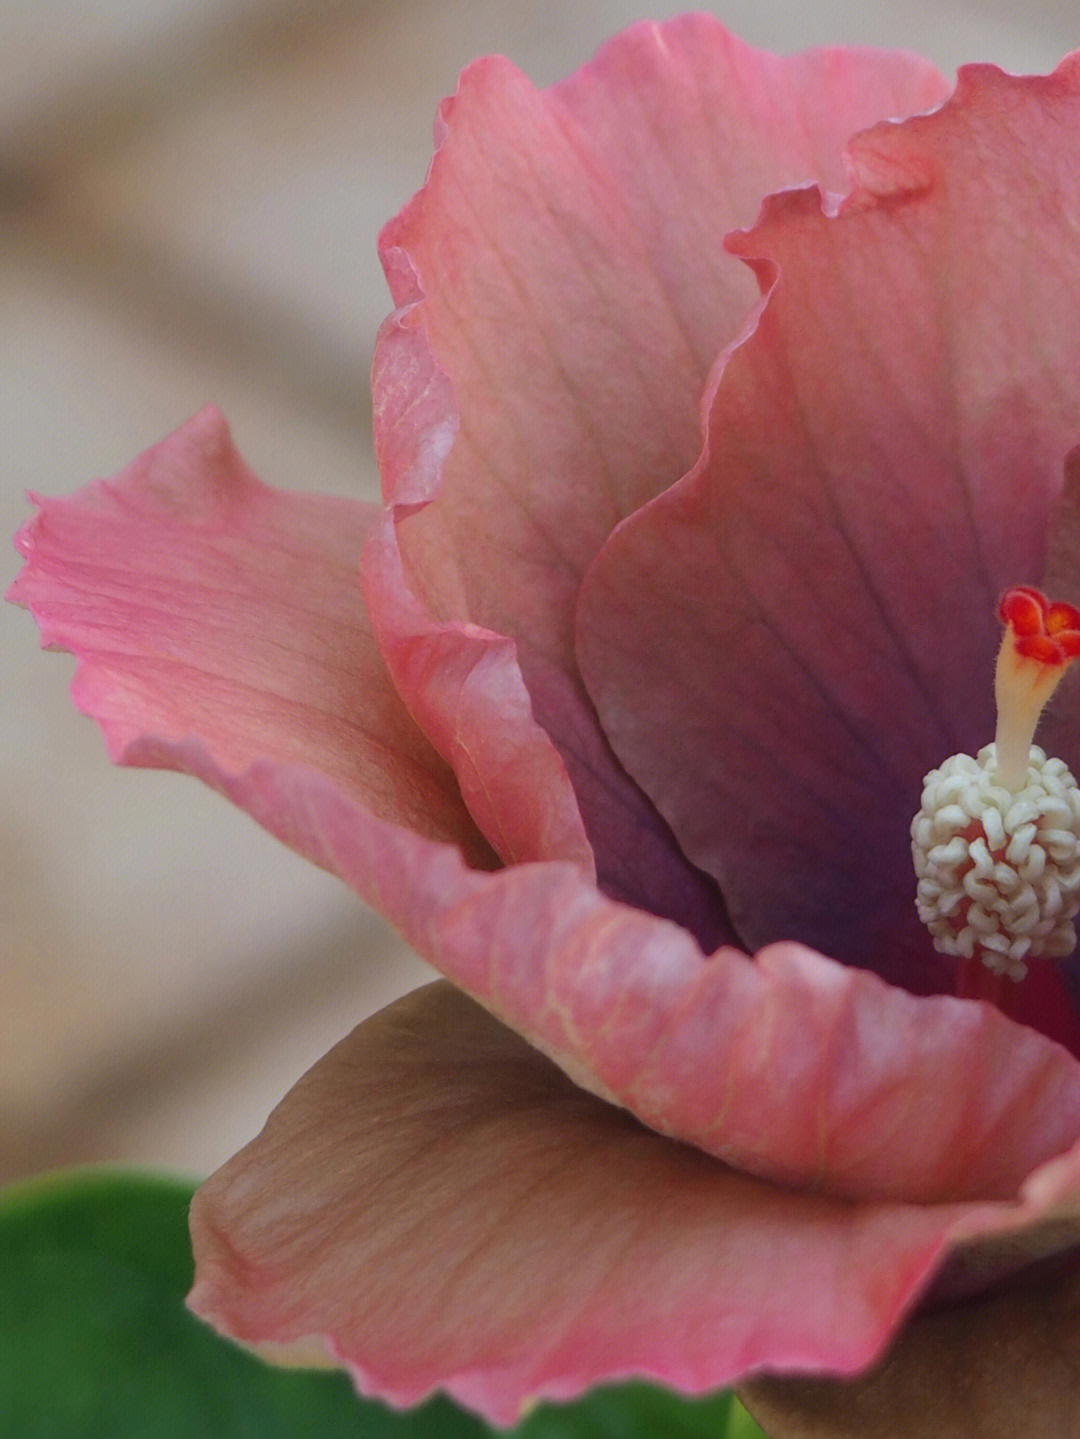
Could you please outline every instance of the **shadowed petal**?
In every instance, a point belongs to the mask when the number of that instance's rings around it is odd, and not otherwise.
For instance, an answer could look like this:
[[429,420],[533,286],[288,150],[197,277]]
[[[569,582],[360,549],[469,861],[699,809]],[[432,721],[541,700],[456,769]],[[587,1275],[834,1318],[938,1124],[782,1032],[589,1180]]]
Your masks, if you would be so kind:
[[1019,1287],[975,1304],[917,1316],[904,1329],[882,1365],[865,1378],[847,1381],[794,1379],[761,1380],[740,1395],[773,1439],[960,1439],[1062,1439],[1074,1433],[1080,1408],[1080,1275],[1074,1272],[1030,1287]]
[[[380,250],[398,312],[382,331],[375,367],[376,430],[387,498],[397,505],[401,574],[382,551],[367,590],[388,661],[407,701],[472,793],[469,771],[479,750],[501,776],[511,773],[524,752],[559,818],[536,832],[513,784],[491,786],[475,814],[504,857],[577,857],[590,841],[605,890],[687,924],[707,947],[729,934],[715,888],[686,862],[665,825],[612,757],[578,678],[572,652],[572,606],[582,573],[616,522],[684,473],[700,447],[699,399],[709,365],[753,299],[750,278],[721,248],[724,232],[751,219],[767,189],[820,175],[835,183],[849,130],[887,114],[922,109],[942,98],[945,83],[912,57],[825,52],[788,61],[750,51],[706,16],[637,27],[605,46],[591,67],[543,94],[504,60],[477,62],[439,114],[439,146],[425,187],[383,233]],[[514,725],[506,725],[502,704],[512,690]],[[431,677],[455,675],[447,696]],[[556,748],[527,734],[536,722]],[[399,595],[404,583],[420,603],[417,609]]]
[[[1080,331],[1072,320],[1080,297],[1080,67],[1073,59],[1049,79],[1021,80],[984,67],[965,71],[955,97],[937,114],[873,130],[852,145],[856,188],[836,219],[826,216],[816,191],[787,192],[768,201],[758,225],[731,246],[752,260],[767,296],[750,339],[732,351],[712,399],[707,449],[692,476],[619,529],[591,571],[579,610],[579,659],[603,724],[620,758],[667,818],[689,857],[718,880],[739,935],[751,946],[790,936],[920,990],[951,982],[915,918],[908,837],[924,774],[956,750],[973,752],[993,736],[992,670],[999,640],[995,600],[1009,583],[1039,581],[1065,455],[1080,434]],[[1080,755],[1080,723],[1064,755]]]
[[1006,1231],[1032,1217],[1037,1204],[920,1207],[881,1203],[856,1205],[751,1179],[651,1132],[578,1090],[538,1054],[460,995],[440,984],[418,992],[362,1025],[313,1068],[274,1112],[262,1134],[202,1187],[191,1210],[197,1270],[190,1306],[224,1332],[272,1353],[328,1354],[349,1368],[360,1388],[407,1406],[438,1387],[499,1424],[510,1424],[533,1398],[568,1398],[603,1380],[640,1374],[697,1394],[764,1367],[847,1373],[871,1363],[926,1284],[950,1243],[968,1233]]
[[[191,772],[219,790],[292,847],[342,878],[398,927],[419,952],[588,1088],[624,1104],[649,1124],[767,1177],[829,1185],[837,1192],[934,1200],[1010,1197],[1035,1166],[1068,1148],[1080,1134],[1080,1068],[1064,1051],[985,1006],[953,1000],[921,1002],[862,971],[847,970],[797,945],[775,946],[753,962],[730,948],[707,959],[687,931],[601,895],[578,863],[529,864],[491,874],[467,866],[487,856],[466,826],[448,788],[429,819],[426,806],[440,766],[406,725],[392,692],[371,662],[360,609],[349,600],[352,507],[272,494],[242,469],[219,415],[203,415],[115,480],[48,508],[24,541],[31,559],[19,592],[40,611],[46,640],[76,649],[78,700],[101,721],[118,760]],[[367,785],[366,765],[387,768],[387,743],[405,781],[386,790]],[[438,843],[419,828],[442,820],[453,843]],[[942,1086],[947,1073],[963,1074],[964,1084]]]
[[363,585],[380,651],[400,690],[409,696],[413,717],[452,767],[468,809],[506,864],[517,864],[545,858],[572,860],[595,879],[595,865],[566,770],[549,736],[534,722],[530,700],[515,662],[513,641],[487,634],[479,646],[476,626],[450,625],[432,628],[427,614],[405,582],[391,514],[385,513],[373,529],[365,551]]
[[373,813],[461,845],[475,863],[491,863],[491,855],[463,808],[452,773],[425,739],[400,702],[372,641],[358,581],[360,546],[379,510],[339,499],[274,491],[259,482],[243,464],[220,413],[208,408],[109,482],[97,482],[69,499],[46,500],[17,541],[28,562],[9,596],[33,610],[45,645],[71,650],[80,661],[72,689],[77,706],[98,720],[116,762],[182,768],[168,748],[196,734],[215,769],[235,774],[259,758],[312,767]]
[[1066,1051],[986,1005],[949,999],[919,1000],[865,972],[845,968],[797,945],[776,945],[752,960],[732,949],[706,959],[686,931],[600,895],[576,865],[550,862],[487,873],[466,869],[459,852],[373,818],[317,774],[261,763],[239,776],[216,774],[195,743],[175,747],[170,762],[204,778],[311,859],[344,879],[397,927],[422,956],[549,1056],[583,1087],[626,1106],[643,1121],[751,1172],[856,1196],[888,1195],[922,1201],[1011,1197],[1032,1169],[1068,1149],[1080,1135],[1080,1067]]

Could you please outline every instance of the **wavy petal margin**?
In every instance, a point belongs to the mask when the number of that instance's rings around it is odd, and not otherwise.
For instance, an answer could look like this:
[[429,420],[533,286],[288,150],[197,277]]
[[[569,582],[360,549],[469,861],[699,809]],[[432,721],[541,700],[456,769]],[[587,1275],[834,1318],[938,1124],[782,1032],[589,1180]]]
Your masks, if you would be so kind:
[[221,412],[209,406],[112,480],[96,482],[69,499],[45,500],[16,541],[28,563],[7,596],[34,611],[44,646],[68,649],[80,660],[71,690],[76,706],[99,721],[114,762],[184,769],[176,750],[196,734],[211,768],[235,775],[257,759],[311,767],[374,814],[460,846],[474,864],[495,863],[461,801],[453,775],[415,725],[396,693],[372,639],[358,579],[360,551],[379,508],[322,496],[276,491],[259,482],[240,458]]
[[866,1376],[847,1380],[792,1378],[758,1380],[741,1389],[740,1395],[772,1439],[928,1439],[1016,1439],[1061,1439],[1074,1433],[1080,1406],[1080,1276],[1074,1266],[1069,1273],[984,1298],[980,1303],[916,1315],[908,1322],[884,1360]]
[[[578,75],[543,93],[500,58],[475,63],[440,112],[437,151],[425,186],[380,237],[383,262],[398,311],[381,333],[374,373],[376,434],[387,499],[396,506],[397,524],[371,561],[366,589],[387,658],[405,700],[455,770],[481,827],[505,858],[576,858],[591,844],[604,891],[687,925],[706,948],[732,936],[714,886],[685,858],[651,805],[615,762],[578,678],[572,647],[572,608],[583,571],[617,521],[670,484],[691,465],[700,445],[699,399],[710,364],[753,300],[750,278],[722,249],[723,234],[751,218],[768,190],[814,177],[839,184],[843,144],[852,131],[885,115],[913,113],[939,103],[948,88],[926,63],[906,55],[824,50],[787,60],[750,50],[704,15],[640,25],[613,40]],[[475,754],[499,780],[475,796]],[[543,819],[536,817],[537,793],[548,796]]]
[[[38,613],[46,641],[77,652],[76,698],[102,725],[119,762],[176,768],[204,779],[294,848],[341,878],[394,923],[422,955],[587,1087],[624,1105],[649,1125],[700,1147],[737,1167],[787,1182],[820,1184],[837,1193],[925,1200],[1010,1197],[1036,1165],[1067,1149],[1080,1134],[1080,1067],[1064,1050],[983,1005],[951,1000],[922,1001],[794,944],[774,945],[753,962],[733,948],[706,957],[685,929],[605,897],[578,863],[533,863],[489,874],[469,863],[491,863],[438,761],[406,719],[367,639],[350,561],[362,514],[347,505],[269,492],[242,467],[221,417],[210,411],[138,461],[121,476],[47,507],[23,537],[30,558],[17,594]],[[943,1073],[964,1079],[943,1087]]]
[[277,1358],[328,1359],[348,1368],[360,1390],[407,1407],[439,1388],[499,1425],[511,1425],[534,1399],[568,1399],[599,1383],[637,1374],[697,1394],[765,1370],[844,1374],[862,1370],[877,1359],[953,1244],[1010,1245],[1012,1231],[1054,1215],[1058,1242],[1079,1233],[1080,1148],[1013,1204],[920,1206],[878,1202],[855,1204],[750,1178],[639,1127],[630,1117],[585,1095],[529,1047],[451,988],[439,984],[417,992],[362,1025],[313,1068],[274,1112],[262,1134],[202,1186],[191,1211],[198,1273],[188,1304],[223,1332]]
[[[752,947],[790,936],[919,991],[951,979],[915,918],[907,833],[925,774],[953,752],[974,752],[993,736],[993,664],[1000,636],[995,602],[1009,583],[1039,582],[1066,455],[1080,436],[1077,226],[1080,220],[1080,63],[1074,56],[1049,77],[1017,78],[985,66],[962,71],[955,96],[936,114],[874,129],[851,143],[853,191],[835,213],[816,190],[790,191],[767,200],[757,225],[728,244],[755,269],[767,297],[749,339],[732,348],[712,398],[707,448],[692,475],[620,526],[589,573],[578,610],[578,659],[606,732],[622,761],[667,818],[689,858],[717,879],[740,937]],[[1080,758],[1080,709],[1073,694],[1066,762]]]

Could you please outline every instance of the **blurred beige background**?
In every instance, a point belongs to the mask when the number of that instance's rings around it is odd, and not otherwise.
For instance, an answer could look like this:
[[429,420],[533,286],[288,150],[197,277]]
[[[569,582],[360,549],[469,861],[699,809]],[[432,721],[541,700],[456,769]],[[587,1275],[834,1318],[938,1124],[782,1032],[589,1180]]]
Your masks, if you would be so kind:
[[[228,412],[243,453],[267,481],[374,496],[366,381],[375,329],[387,306],[374,246],[378,227],[423,179],[435,106],[472,55],[500,49],[543,83],[577,66],[610,31],[687,7],[611,0],[350,0],[5,0],[0,9],[0,476],[0,530],[10,535],[26,515],[25,488],[59,493],[116,469],[211,398]],[[0,648],[0,1181],[67,1162],[125,1158],[206,1172],[253,1133],[287,1085],[364,1014],[425,977],[426,969],[340,886],[304,864],[190,780],[109,768],[98,733],[66,700],[71,660],[37,653],[36,630],[24,612],[2,607]],[[1076,0],[1032,0],[1015,20],[1011,0],[730,0],[715,12],[752,42],[785,51],[816,43],[865,42],[919,49],[949,71],[965,59],[991,59],[1011,69],[1046,69],[1080,40]],[[5,540],[0,580],[5,588],[17,565]]]

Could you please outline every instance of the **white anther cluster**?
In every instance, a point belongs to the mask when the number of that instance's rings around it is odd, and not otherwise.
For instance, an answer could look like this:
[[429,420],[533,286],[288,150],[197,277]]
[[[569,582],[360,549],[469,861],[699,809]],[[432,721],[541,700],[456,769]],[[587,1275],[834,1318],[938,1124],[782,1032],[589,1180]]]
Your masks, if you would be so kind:
[[939,952],[971,958],[976,951],[991,970],[1021,981],[1026,973],[1025,956],[1059,957],[1071,953],[1076,943],[1073,920],[1080,908],[1080,788],[1061,759],[1048,759],[1042,749],[1032,745],[1025,784],[1015,793],[996,783],[994,744],[982,748],[977,757],[955,755],[925,777],[920,810],[911,825],[913,859],[918,880],[917,909]]

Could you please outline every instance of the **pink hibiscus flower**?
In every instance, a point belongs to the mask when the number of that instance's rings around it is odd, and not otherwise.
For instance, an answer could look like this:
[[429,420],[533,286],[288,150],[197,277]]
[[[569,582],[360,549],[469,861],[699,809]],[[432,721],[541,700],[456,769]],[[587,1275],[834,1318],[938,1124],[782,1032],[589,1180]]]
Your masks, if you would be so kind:
[[[1078,599],[1080,526],[1065,459],[1080,437],[1080,61],[1035,80],[974,66],[950,89],[925,63],[903,54],[827,50],[783,60],[748,50],[704,16],[633,28],[567,81],[541,93],[503,59],[478,61],[442,109],[428,181],[381,237],[395,310],[380,335],[373,380],[385,509],[272,490],[247,471],[218,412],[206,410],[115,478],[43,506],[19,540],[29,562],[13,593],[36,613],[44,642],[76,653],[75,703],[100,722],[114,760],[194,773],[380,909],[447,978],[358,1027],[290,1092],[259,1137],[202,1188],[191,1215],[198,1269],[191,1305],[223,1331],[266,1351],[345,1364],[361,1389],[404,1406],[439,1388],[502,1425],[536,1397],[567,1398],[600,1381],[641,1374],[695,1394],[763,1373],[851,1376],[874,1363],[921,1304],[887,1366],[860,1389],[804,1379],[755,1391],[778,1425],[815,1406],[844,1432],[904,1434],[896,1393],[928,1383],[945,1432],[985,1434],[1002,1369],[985,1337],[1006,1325],[1028,1423],[1032,1366],[1057,1435],[1074,1367],[1060,1342],[1070,1302],[1061,1259],[1080,1245],[1080,1045],[1072,962],[1032,952],[1008,981],[1008,1011],[956,996],[957,964],[936,950],[915,909],[909,829],[928,770],[993,738],[998,594],[1019,582]],[[1077,768],[1080,699],[1065,685],[1039,742]],[[950,1420],[938,1354],[966,1376]],[[950,1309],[1021,1271],[1028,1287]]]

